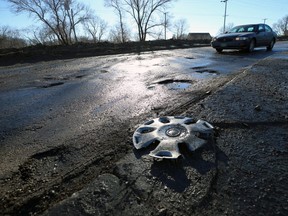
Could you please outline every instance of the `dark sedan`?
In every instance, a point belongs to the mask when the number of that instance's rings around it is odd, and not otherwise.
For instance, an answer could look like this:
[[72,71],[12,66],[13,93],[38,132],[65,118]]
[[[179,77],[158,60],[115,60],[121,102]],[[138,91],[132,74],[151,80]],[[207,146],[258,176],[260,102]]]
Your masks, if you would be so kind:
[[211,46],[217,50],[217,52],[221,52],[225,49],[233,49],[246,50],[252,52],[255,47],[265,47],[269,50],[272,50],[277,38],[276,33],[268,25],[264,24],[251,24],[249,25],[245,25],[237,26],[233,28],[228,32],[224,34],[221,34],[213,38],[211,42]]

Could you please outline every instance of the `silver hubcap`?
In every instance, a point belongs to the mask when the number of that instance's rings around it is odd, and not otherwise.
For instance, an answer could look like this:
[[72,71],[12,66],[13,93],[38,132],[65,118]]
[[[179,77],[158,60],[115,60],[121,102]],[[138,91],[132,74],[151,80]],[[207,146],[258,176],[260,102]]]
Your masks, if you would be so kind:
[[166,135],[170,137],[177,137],[181,134],[181,130],[179,130],[179,128],[174,127],[172,128],[171,128],[167,130],[166,131]]
[[207,143],[212,138],[213,134],[213,126],[207,122],[202,120],[195,121],[194,119],[186,117],[175,117],[170,116],[154,119],[149,121],[137,128],[133,135],[133,143],[135,148],[138,149],[144,148],[156,142],[159,144],[154,150],[150,152],[150,156],[158,158],[168,158],[173,159],[178,158],[181,154],[178,146],[181,142],[181,144],[185,144],[190,151],[193,151],[201,147]]

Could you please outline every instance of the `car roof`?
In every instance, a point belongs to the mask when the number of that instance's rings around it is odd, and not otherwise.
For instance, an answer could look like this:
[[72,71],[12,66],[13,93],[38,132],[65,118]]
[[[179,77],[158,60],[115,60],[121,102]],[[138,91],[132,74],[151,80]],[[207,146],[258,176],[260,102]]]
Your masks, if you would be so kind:
[[268,25],[263,23],[262,23],[259,23],[255,24],[244,24],[235,26],[235,27],[240,26],[245,26],[258,25]]

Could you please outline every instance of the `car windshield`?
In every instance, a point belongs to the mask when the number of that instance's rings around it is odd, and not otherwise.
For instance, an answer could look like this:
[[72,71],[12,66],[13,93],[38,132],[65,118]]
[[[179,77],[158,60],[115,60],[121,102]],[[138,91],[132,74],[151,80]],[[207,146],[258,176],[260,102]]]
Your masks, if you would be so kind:
[[244,26],[237,26],[233,28],[228,32],[230,33],[234,33],[249,32],[256,32],[257,30],[257,26],[255,25],[246,25]]

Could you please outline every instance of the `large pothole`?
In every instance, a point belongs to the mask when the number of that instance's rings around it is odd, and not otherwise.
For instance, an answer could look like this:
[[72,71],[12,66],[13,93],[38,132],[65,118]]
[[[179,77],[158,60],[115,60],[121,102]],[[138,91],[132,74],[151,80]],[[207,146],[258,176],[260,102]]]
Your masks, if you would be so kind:
[[112,174],[105,174],[100,176],[88,186],[74,195],[50,209],[43,215],[53,215],[60,212],[75,212],[80,214],[87,213],[98,215],[191,215],[196,207],[209,200],[212,190],[217,179],[216,159],[213,146],[211,145],[205,148],[192,153],[187,152],[185,160],[180,160],[176,163],[170,160],[158,160],[143,154],[136,151],[127,155],[117,163]]
[[188,89],[192,86],[193,82],[192,80],[172,79],[166,79],[164,80],[158,81],[153,83],[153,84],[148,86],[148,89],[154,89],[156,85],[162,85],[166,86],[169,90],[183,90]]

